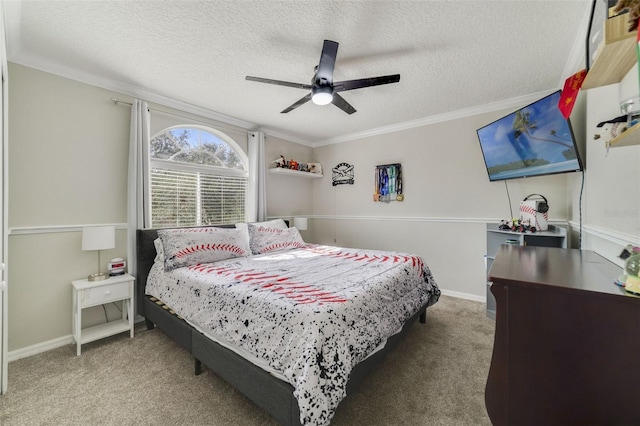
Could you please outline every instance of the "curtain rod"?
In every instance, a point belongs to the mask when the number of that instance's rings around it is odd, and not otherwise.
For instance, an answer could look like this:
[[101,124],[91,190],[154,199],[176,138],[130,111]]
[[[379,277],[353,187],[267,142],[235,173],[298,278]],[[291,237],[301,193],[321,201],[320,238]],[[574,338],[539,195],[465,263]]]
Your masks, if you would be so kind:
[[111,97],[111,101],[115,103],[113,104],[123,104],[127,105],[132,106],[132,103],[127,102],[119,100],[115,97]]
[[[149,107],[149,111],[153,111],[173,116],[184,119],[197,121],[193,117],[189,117],[161,110],[154,108]],[[237,132],[239,131],[248,133],[252,130],[237,128],[225,127],[224,125],[216,124],[217,127],[227,130]],[[111,101],[116,105],[121,104],[132,106],[133,104],[129,102],[121,101],[115,97],[111,97]],[[215,119],[216,123],[219,123]]]

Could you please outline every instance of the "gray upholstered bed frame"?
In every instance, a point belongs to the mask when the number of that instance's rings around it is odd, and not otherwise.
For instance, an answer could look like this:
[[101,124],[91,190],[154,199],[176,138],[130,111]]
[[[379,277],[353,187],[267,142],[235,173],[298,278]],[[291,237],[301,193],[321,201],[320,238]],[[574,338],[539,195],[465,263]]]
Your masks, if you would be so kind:
[[[293,386],[279,379],[231,351],[212,341],[186,323],[153,301],[145,293],[147,277],[156,256],[154,241],[157,237],[157,230],[149,229],[137,231],[137,275],[136,280],[137,292],[136,297],[138,314],[144,317],[148,330],[156,326],[188,351],[194,356],[195,373],[200,374],[202,363],[228,382],[247,397],[264,409],[283,425],[300,425],[298,404],[293,394]],[[408,329],[419,316],[421,323],[426,322],[426,306],[405,324],[402,331],[390,338],[384,348],[353,368],[347,387],[347,394],[351,393],[370,371],[376,367],[385,354],[394,348]]]

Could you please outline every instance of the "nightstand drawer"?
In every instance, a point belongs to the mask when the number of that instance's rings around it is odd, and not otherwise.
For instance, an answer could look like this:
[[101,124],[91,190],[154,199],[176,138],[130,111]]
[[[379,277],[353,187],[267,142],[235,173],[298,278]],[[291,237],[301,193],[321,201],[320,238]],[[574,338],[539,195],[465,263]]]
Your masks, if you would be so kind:
[[121,300],[129,297],[129,291],[131,282],[124,282],[120,283],[117,283],[85,289],[81,291],[81,295],[80,300],[82,308],[95,305],[107,303],[112,301]]

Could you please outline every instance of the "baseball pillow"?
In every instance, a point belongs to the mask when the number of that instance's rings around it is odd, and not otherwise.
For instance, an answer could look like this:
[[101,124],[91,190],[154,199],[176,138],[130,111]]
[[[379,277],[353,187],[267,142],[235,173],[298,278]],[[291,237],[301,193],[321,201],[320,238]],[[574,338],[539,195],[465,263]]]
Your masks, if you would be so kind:
[[[284,220],[280,218],[281,219],[276,219],[260,222],[252,222],[251,224],[255,226],[259,226],[267,228],[287,229],[288,227]],[[235,227],[239,229],[243,234],[247,244],[249,244],[248,223],[242,222],[244,223],[236,223]]]
[[300,235],[299,231],[295,227],[284,229],[269,228],[248,224],[250,247],[253,254],[258,254],[274,252],[296,248],[305,246],[305,243]]
[[159,230],[158,235],[161,240],[164,251],[164,264],[166,272],[178,268],[203,263],[210,263],[222,260],[251,255],[250,250],[242,234],[239,230],[231,228],[202,227],[204,228],[190,228]]

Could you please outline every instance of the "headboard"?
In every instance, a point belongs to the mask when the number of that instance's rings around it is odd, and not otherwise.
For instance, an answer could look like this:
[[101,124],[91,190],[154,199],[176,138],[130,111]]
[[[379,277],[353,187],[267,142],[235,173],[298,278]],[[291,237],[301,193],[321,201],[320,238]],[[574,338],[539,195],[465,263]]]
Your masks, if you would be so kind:
[[157,237],[157,229],[137,229],[136,244],[136,305],[137,315],[144,316],[143,302],[145,294],[146,281],[149,272],[154,262],[156,254],[154,241]]

